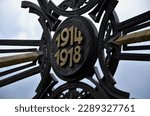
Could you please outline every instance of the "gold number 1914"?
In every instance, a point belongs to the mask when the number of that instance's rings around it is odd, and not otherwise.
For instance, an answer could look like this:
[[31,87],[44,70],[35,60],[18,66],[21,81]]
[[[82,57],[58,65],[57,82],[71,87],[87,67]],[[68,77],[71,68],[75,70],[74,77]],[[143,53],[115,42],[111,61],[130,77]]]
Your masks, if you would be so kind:
[[[64,28],[60,34],[58,35],[56,39],[57,47],[65,47],[67,44],[72,45],[75,43],[81,44],[81,43],[83,39],[81,31],[77,31],[79,30],[75,27],[74,26],[70,27],[68,30],[68,28]],[[70,42],[69,40],[70,38]]]

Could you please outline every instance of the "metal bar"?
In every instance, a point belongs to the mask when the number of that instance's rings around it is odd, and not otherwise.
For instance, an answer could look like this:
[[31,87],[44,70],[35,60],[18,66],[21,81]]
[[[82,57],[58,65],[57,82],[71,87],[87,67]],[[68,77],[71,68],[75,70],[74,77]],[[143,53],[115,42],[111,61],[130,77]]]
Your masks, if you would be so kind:
[[118,24],[118,26],[117,26],[119,31],[121,31],[127,28],[134,26],[138,25],[136,24],[144,23],[144,22],[149,20],[150,18],[150,11],[149,11],[147,12],[146,12],[142,14],[137,16],[125,21]]
[[0,41],[0,45],[14,46],[40,46],[40,40],[11,40],[1,39]]
[[0,80],[0,87],[2,87],[13,83],[21,80],[29,77],[37,74],[40,73],[40,67],[37,67],[33,68],[18,74],[2,80]]
[[115,54],[114,59],[122,60],[126,60],[139,61],[150,61],[150,54],[142,54],[128,53],[122,53],[117,55],[116,56]]
[[0,77],[13,73],[19,71],[33,66],[37,64],[34,63],[32,63],[22,66],[11,69],[6,71],[0,72]]
[[31,49],[6,49],[0,50],[0,53],[12,53],[25,52],[36,52],[38,50],[35,48]]
[[129,44],[141,42],[150,41],[150,29],[148,30],[146,30],[142,31],[127,35],[122,36],[114,41],[115,44],[120,45]]
[[150,45],[137,46],[130,46],[124,45],[123,48],[124,51],[137,50],[150,50]]
[[0,68],[14,65],[27,62],[34,61],[41,55],[39,52],[31,52],[33,53],[28,53],[24,54],[11,56],[5,57],[1,57],[0,60]]
[[150,26],[150,21],[139,25],[128,28],[123,31],[123,34],[125,34],[136,31],[137,30],[143,29],[144,28]]

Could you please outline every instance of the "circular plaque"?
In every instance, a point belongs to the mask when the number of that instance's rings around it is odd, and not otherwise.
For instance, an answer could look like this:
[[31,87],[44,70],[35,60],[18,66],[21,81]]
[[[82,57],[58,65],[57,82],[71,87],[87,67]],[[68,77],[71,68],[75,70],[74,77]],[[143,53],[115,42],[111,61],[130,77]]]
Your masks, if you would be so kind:
[[97,46],[96,48],[97,41],[96,43],[97,37],[97,32],[96,28],[90,20],[81,16],[75,16],[65,20],[58,28],[55,33],[51,42],[51,64],[57,76],[63,80],[67,81],[71,81],[80,80],[86,75],[88,76],[91,74],[93,66],[95,63],[97,56]]

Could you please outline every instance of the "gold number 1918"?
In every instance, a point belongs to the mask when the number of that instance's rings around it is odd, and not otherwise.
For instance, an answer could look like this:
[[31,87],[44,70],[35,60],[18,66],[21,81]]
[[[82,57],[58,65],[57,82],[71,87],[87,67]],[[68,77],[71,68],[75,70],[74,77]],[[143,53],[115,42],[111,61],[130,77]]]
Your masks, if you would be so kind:
[[71,48],[71,49],[67,51],[66,49],[58,50],[58,51],[55,55],[56,61],[59,66],[63,67],[65,64],[66,66],[66,64],[69,58],[69,67],[72,67],[73,65],[73,63],[79,63],[81,59],[81,52],[80,54],[81,50],[81,47],[80,46],[76,46],[75,49]]

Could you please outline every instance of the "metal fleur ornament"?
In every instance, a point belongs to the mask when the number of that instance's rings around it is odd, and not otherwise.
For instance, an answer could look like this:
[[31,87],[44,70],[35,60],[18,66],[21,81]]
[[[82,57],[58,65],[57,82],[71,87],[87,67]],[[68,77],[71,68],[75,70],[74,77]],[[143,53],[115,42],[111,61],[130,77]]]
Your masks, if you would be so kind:
[[[32,98],[37,99],[129,99],[129,93],[120,90],[115,87],[116,82],[114,76],[120,60],[145,61],[150,61],[150,54],[124,53],[121,51],[140,50],[145,50],[150,49],[150,45],[142,46],[129,46],[129,44],[133,44],[139,42],[150,41],[150,31],[149,29],[142,31],[139,30],[150,26],[150,10],[142,14],[122,22],[119,22],[117,15],[114,9],[118,5],[118,0],[61,0],[57,4],[55,0],[37,0],[39,5],[33,3],[28,1],[22,1],[22,8],[29,8],[29,12],[39,16],[38,20],[43,30],[40,40],[0,40],[0,45],[13,46],[35,46],[35,48],[31,49],[0,50],[0,53],[18,53],[23,52],[24,54],[5,57],[0,58],[0,68],[2,68],[15,65],[15,68],[0,72],[0,76],[5,76],[20,71],[22,71],[5,79],[0,80],[0,87],[3,87],[7,85],[34,75],[40,73],[41,81],[36,90],[36,95]],[[99,61],[98,65],[100,66],[104,76],[102,77],[99,70],[96,65],[97,60]],[[101,26],[98,30],[95,24],[96,22]],[[29,63],[29,64],[20,66],[21,63]]]

